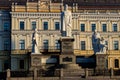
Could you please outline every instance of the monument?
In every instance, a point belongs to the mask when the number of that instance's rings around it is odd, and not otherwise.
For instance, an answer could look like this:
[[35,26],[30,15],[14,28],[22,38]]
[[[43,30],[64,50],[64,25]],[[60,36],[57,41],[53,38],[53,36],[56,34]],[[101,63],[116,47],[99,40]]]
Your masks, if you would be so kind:
[[97,31],[96,29],[92,35],[92,44],[94,53],[96,56],[96,69],[102,69],[100,70],[108,68],[106,67],[107,61],[106,63],[107,59],[107,51],[106,53],[107,49],[107,45],[105,43],[105,39],[102,37],[100,35]]
[[64,36],[71,37],[72,35],[72,15],[71,11],[68,10],[68,5],[66,4],[64,8],[64,10],[61,14],[61,21],[62,25],[61,23],[62,29],[62,36]]
[[32,54],[41,54],[39,51],[39,49],[38,42],[39,44],[38,40],[39,42],[38,38],[39,40],[37,28],[36,27],[32,37]]
[[62,64],[64,68],[67,69],[69,68],[70,70],[75,69],[80,69],[80,68],[76,63],[76,56],[74,55],[74,51],[73,46],[74,38],[72,36],[72,15],[71,11],[68,10],[68,6],[67,3],[64,7],[64,10],[61,14],[61,28],[62,28],[61,32],[62,36],[61,34],[62,37],[60,38],[61,48],[61,54],[59,58],[60,60],[59,59],[61,66]]
[[39,42],[39,36],[37,28],[36,27],[32,36],[32,46],[31,59],[31,68],[33,69],[37,67],[35,66],[41,66],[41,60],[42,54],[40,53],[38,44]]

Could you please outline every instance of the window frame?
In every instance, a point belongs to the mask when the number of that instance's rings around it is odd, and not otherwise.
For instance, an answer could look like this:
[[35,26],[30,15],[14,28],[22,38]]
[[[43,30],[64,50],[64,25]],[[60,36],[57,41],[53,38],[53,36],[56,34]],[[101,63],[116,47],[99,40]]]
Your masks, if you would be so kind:
[[104,23],[102,25],[102,30],[103,32],[107,32],[107,25],[108,24]]
[[[36,21],[31,21],[31,29],[34,30],[36,30],[34,29],[38,26],[37,25]],[[34,22],[35,22],[35,23],[34,24]]]
[[119,42],[120,41],[116,40],[113,42],[113,46],[114,50],[119,50]]
[[24,30],[25,28],[25,21],[19,21],[19,26],[20,30]]
[[[19,48],[20,50],[24,50],[25,48],[25,41],[26,40],[23,39],[19,40]],[[22,43],[22,41],[23,41],[23,42]]]
[[86,42],[85,41],[81,41],[80,46],[81,46],[81,50],[86,50]]
[[94,32],[95,28],[96,30],[96,25],[97,24],[93,23],[92,22],[91,27],[92,32]]
[[[54,22],[55,30],[60,30],[60,23],[59,21],[56,21]],[[59,25],[57,26],[56,27],[57,23],[56,25],[57,22]]]
[[112,26],[112,30],[113,32],[117,32],[118,31],[117,26],[118,28],[118,24],[117,23],[113,23]]
[[[44,21],[43,24],[43,30],[48,30],[48,21]],[[46,23],[47,23],[47,24],[46,25]]]
[[81,32],[85,32],[85,25],[86,24],[82,23],[80,25],[80,30]]

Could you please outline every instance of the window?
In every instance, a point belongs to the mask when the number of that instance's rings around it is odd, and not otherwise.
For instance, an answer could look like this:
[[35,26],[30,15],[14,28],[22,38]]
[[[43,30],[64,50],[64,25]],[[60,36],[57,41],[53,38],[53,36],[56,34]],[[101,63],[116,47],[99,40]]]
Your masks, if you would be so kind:
[[107,25],[106,24],[102,24],[102,31],[105,32],[107,31]]
[[85,41],[81,41],[81,50],[85,50]]
[[55,30],[60,30],[60,23],[59,22],[55,22]]
[[91,27],[92,25],[92,30],[93,32],[96,28],[96,24],[92,24]]
[[116,32],[117,30],[117,24],[113,24],[113,31]]
[[84,32],[85,30],[85,24],[80,24],[81,31]]
[[48,40],[44,40],[43,43],[44,49],[48,49]]
[[24,69],[24,60],[20,60],[19,63],[19,67],[20,69]]
[[8,22],[5,22],[4,25],[4,31],[9,31],[10,25]]
[[21,40],[20,39],[19,44],[20,49],[25,49],[25,40]]
[[58,40],[56,40],[55,43],[55,47],[56,49],[60,49],[60,44]]
[[20,30],[24,30],[24,21],[20,21]]
[[4,43],[4,50],[9,50],[9,40],[5,40]]
[[48,22],[44,22],[43,27],[44,25],[44,30],[48,30]]
[[118,41],[114,41],[114,50],[118,50],[119,46],[118,45]]
[[36,21],[32,21],[32,25],[30,26],[32,26],[32,30],[35,30],[36,26]]
[[114,61],[115,68],[119,68],[119,61],[120,60],[116,59]]

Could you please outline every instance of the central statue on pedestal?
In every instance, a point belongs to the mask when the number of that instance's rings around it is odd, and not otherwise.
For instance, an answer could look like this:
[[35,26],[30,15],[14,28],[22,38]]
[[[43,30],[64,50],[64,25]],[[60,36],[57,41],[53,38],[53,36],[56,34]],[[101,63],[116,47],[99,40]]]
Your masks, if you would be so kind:
[[62,33],[62,36],[71,37],[72,35],[72,15],[71,11],[68,10],[68,5],[66,4],[64,8],[64,10],[61,15],[61,20],[62,26],[61,24],[62,28],[62,32],[61,30]]
[[39,37],[38,36],[38,32],[36,27],[35,30],[33,34],[32,41],[32,53],[38,54],[42,54],[39,52],[38,41]]

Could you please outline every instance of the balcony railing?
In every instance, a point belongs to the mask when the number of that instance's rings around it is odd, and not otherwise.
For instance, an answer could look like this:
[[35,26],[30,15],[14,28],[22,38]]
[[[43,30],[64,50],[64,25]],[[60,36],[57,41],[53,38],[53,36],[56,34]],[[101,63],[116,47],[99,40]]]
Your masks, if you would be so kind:
[[[50,53],[48,54],[52,53],[50,54],[56,53],[60,53],[60,47],[52,46],[44,46],[46,47],[42,46],[40,47],[39,48],[40,52],[43,53]],[[31,47],[27,48],[29,49],[24,49],[20,50],[20,49],[11,50],[11,54],[26,54],[30,52],[32,52]]]

